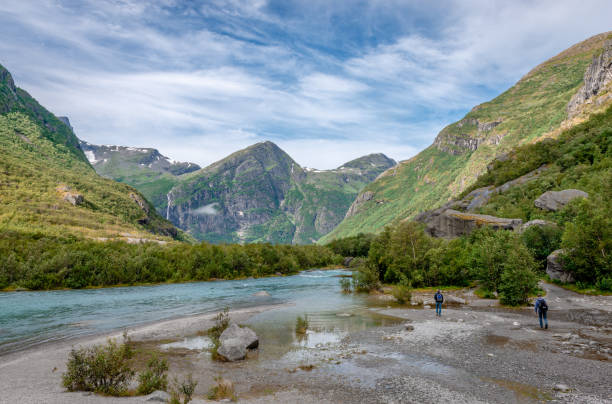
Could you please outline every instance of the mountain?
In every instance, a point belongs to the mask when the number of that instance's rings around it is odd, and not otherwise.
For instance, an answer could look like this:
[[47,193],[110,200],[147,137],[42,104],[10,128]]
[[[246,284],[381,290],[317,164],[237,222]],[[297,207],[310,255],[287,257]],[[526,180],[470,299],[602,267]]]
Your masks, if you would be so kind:
[[463,119],[448,126],[439,133],[432,145],[411,159],[401,162],[381,175],[378,179],[364,188],[352,204],[344,220],[331,232],[322,238],[321,242],[365,232],[378,232],[385,226],[412,217],[418,213],[441,205],[470,187],[494,159],[503,160],[509,151],[518,146],[556,137],[563,131],[587,120],[591,114],[602,111],[612,103],[612,33],[603,33],[575,45],[533,69],[511,88],[491,101],[474,107]]
[[166,218],[199,239],[217,242],[250,242],[267,241],[277,243],[312,243],[331,230],[341,221],[350,205],[359,191],[382,172],[396,163],[382,154],[374,154],[354,160],[334,170],[319,170],[303,168],[275,144],[269,141],[259,143],[237,152],[203,169],[184,175],[167,195]]
[[167,194],[178,181],[178,176],[201,169],[197,164],[191,163],[176,162],[167,157],[160,154],[158,150],[150,148],[141,148],[104,145],[100,146],[91,144],[80,140],[80,146],[87,158],[98,174],[104,177],[128,184],[138,189],[156,207],[159,212],[166,212]]
[[136,239],[140,238],[162,240],[181,237],[181,233],[170,223],[157,214],[154,209],[136,189],[99,176],[90,165],[79,143],[68,122],[63,121],[45,109],[25,91],[16,87],[11,75],[4,67],[0,66],[0,157],[0,231],[11,231],[60,236],[75,236],[100,239]]

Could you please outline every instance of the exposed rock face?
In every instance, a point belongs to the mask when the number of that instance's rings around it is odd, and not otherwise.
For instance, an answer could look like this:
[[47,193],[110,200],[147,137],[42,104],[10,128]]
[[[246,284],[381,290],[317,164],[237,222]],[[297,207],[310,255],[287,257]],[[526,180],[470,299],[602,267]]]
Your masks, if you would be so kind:
[[498,134],[495,136],[489,136],[489,132],[502,123],[501,119],[489,122],[481,122],[475,118],[465,118],[456,124],[454,128],[448,127],[441,131],[434,141],[434,145],[440,150],[453,155],[459,155],[477,150],[480,145],[485,143],[498,145],[505,134]]
[[345,216],[347,218],[354,215],[354,214],[358,212],[360,205],[361,205],[366,202],[373,199],[374,195],[374,193],[370,191],[366,191],[358,195],[354,202],[352,203]]
[[130,193],[129,195],[131,199],[135,201],[138,206],[147,214],[150,212],[149,204],[143,198],[138,195],[134,193]]
[[197,238],[215,242],[225,241],[240,242],[264,241],[300,244],[313,242],[330,231],[341,221],[354,198],[363,187],[396,162],[383,155],[375,154],[351,161],[334,170],[318,170],[300,167],[293,159],[272,142],[262,142],[240,151],[203,169],[183,180],[168,192],[166,217],[178,226],[188,231]]
[[549,278],[559,280],[562,282],[574,282],[573,275],[567,271],[564,270],[561,256],[564,254],[564,250],[560,249],[552,252],[547,258],[547,262],[546,273],[551,277]]
[[434,237],[453,238],[468,234],[475,229],[482,226],[489,226],[495,229],[506,230],[516,230],[522,223],[522,219],[516,219],[500,218],[492,216],[460,212],[456,210],[444,207],[433,211],[426,212],[417,216],[415,220],[425,223],[427,232]]
[[544,220],[538,219],[534,219],[536,220],[532,220],[525,223],[519,228],[519,232],[522,233],[528,229],[529,228],[535,226],[541,227],[552,226],[557,226],[556,223]]
[[84,201],[84,199],[83,195],[77,193],[71,192],[66,192],[63,197],[64,200],[70,203],[75,206],[81,205]]
[[594,56],[591,64],[585,73],[584,78],[584,84],[572,98],[567,106],[568,115],[571,117],[577,113],[581,105],[587,102],[593,97],[598,95],[602,89],[612,82],[612,39],[608,39],[605,43],[601,54]]
[[548,191],[543,194],[534,201],[535,206],[541,209],[552,211],[556,211],[562,208],[566,205],[571,201],[577,198],[587,198],[589,194],[581,190],[571,189],[561,191]]
[[59,116],[58,119],[68,126],[70,129],[71,130],[74,132],[74,128],[72,127],[68,117],[64,116]]
[[450,295],[446,295],[445,297],[445,301],[446,303],[455,304],[466,304],[466,300],[462,298],[456,296]]
[[258,338],[254,331],[246,327],[241,328],[235,323],[229,326],[221,335],[219,339],[220,345],[217,352],[224,360],[232,362],[245,359],[247,351],[247,349],[256,349],[259,344]]

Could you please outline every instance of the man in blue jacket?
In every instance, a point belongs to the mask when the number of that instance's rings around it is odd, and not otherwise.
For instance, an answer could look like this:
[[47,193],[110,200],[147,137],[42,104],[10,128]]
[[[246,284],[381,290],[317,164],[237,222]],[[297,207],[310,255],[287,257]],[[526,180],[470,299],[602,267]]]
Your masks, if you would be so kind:
[[[541,294],[538,294],[538,297],[535,302],[535,312],[538,313],[540,325],[541,328],[549,329],[548,328],[547,314],[548,306],[545,299],[543,298]],[[544,323],[543,325],[543,321],[544,319]]]
[[440,290],[437,290],[437,292],[434,296],[434,300],[436,305],[436,314],[437,316],[441,316],[441,314],[442,304],[444,299],[442,294]]

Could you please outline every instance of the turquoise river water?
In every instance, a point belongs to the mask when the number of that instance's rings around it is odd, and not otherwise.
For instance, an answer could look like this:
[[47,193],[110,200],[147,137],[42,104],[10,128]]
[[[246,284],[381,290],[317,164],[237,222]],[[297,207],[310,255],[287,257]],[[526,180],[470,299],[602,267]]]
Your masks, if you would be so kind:
[[[336,315],[343,312],[357,313],[366,311],[367,302],[365,297],[340,294],[339,276],[349,272],[338,270],[310,270],[292,276],[237,280],[98,289],[0,293],[0,355],[48,342],[64,340],[82,336],[96,334],[172,318],[221,311],[225,306],[233,309],[270,304],[290,303],[282,312],[282,317],[294,319],[296,315],[307,314],[316,325],[323,326],[339,319]],[[380,324],[380,320],[361,315],[352,317],[351,328]],[[258,297],[253,294],[266,290],[270,297]],[[275,321],[269,316],[261,316],[263,322]],[[274,316],[277,320],[280,313]]]

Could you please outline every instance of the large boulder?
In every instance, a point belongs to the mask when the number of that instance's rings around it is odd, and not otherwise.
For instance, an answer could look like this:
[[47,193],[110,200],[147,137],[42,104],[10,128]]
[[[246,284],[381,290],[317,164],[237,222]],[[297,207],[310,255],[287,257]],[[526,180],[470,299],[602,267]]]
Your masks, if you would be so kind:
[[229,326],[221,335],[219,339],[220,344],[217,353],[224,360],[232,362],[245,359],[247,351],[247,349],[256,349],[259,344],[259,339],[254,331],[246,327],[241,327],[234,323]]
[[426,231],[431,235],[435,237],[453,238],[468,234],[478,227],[487,226],[501,230],[516,230],[522,223],[522,219],[517,219],[501,218],[488,215],[465,213],[452,209],[431,211],[426,215],[420,215],[415,219],[426,224]]
[[570,273],[563,268],[562,256],[565,250],[560,249],[552,252],[547,258],[547,263],[546,272],[551,279],[558,280],[562,282],[574,282],[574,279],[571,273]]
[[535,206],[541,209],[552,211],[556,211],[562,208],[566,205],[571,201],[577,198],[587,198],[589,194],[581,190],[573,189],[568,189],[561,191],[548,191],[543,194],[538,198],[534,202]]

